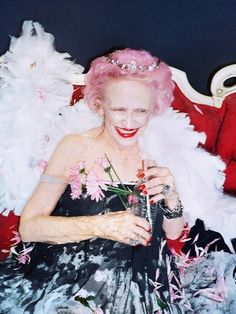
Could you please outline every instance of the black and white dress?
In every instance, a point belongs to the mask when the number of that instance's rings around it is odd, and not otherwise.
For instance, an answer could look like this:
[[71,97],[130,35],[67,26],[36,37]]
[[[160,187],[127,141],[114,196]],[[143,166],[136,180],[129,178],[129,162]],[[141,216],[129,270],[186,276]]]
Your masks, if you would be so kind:
[[[158,205],[152,205],[151,210],[153,222],[153,239],[150,246],[145,247],[141,245],[135,247],[105,239],[95,238],[77,243],[55,245],[44,243],[35,243],[32,251],[30,263],[21,266],[11,257],[0,265],[0,313],[18,314],[23,313],[90,313],[97,311],[96,313],[108,313],[121,314],[182,313],[178,304],[178,273],[173,257],[167,247],[162,228],[162,212]],[[72,200],[70,186],[68,186],[51,215],[56,216],[70,216],[97,215],[121,210],[123,206],[117,194],[105,190],[105,197],[97,202],[84,195],[80,199]],[[77,295],[78,301],[74,300]]]
[[[145,247],[141,245],[134,247],[109,240],[95,238],[77,243],[71,243],[58,245],[43,243],[28,243],[25,250],[33,248],[30,254],[30,262],[23,265],[17,261],[14,253],[6,260],[0,263],[0,314],[89,314],[93,313],[118,314],[153,314],[199,313],[229,314],[236,313],[236,294],[235,275],[236,255],[228,253],[224,246],[213,248],[223,251],[203,253],[204,241],[209,235],[208,231],[204,231],[199,221],[192,230],[192,239],[197,230],[197,236],[188,249],[197,251],[197,258],[189,259],[188,254],[181,257],[174,257],[168,249],[162,228],[163,214],[157,203],[151,206],[153,240],[150,246]],[[97,202],[84,194],[78,199],[72,200],[71,195],[71,188],[69,185],[59,200],[52,216],[65,216],[100,215],[110,212],[118,211],[124,208],[119,197],[114,192],[104,191],[105,197]],[[21,252],[22,242],[15,251]],[[219,240],[218,237],[212,241],[210,232],[211,243]]]

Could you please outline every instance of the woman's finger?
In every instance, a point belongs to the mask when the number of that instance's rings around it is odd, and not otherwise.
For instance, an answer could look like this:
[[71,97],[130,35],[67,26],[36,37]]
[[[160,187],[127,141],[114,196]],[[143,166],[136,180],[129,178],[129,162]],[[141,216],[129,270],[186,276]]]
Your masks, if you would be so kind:
[[164,186],[163,184],[150,188],[144,189],[141,193],[141,195],[150,195],[154,196],[154,195],[162,193]]
[[158,194],[157,194],[154,196],[150,198],[150,203],[151,205],[158,202],[159,201],[163,199],[167,199],[169,200],[174,199],[172,200],[180,198],[179,197],[179,196],[176,190],[174,190],[171,194],[170,196],[167,196],[162,193]]
[[149,235],[148,239],[146,239],[141,236],[139,232],[141,231],[137,230],[136,229],[137,233],[135,232],[131,232],[130,230],[129,234],[128,239],[129,237],[128,244],[129,244],[133,246],[136,246],[141,244],[142,245],[147,246],[149,244],[150,240],[150,236]]
[[141,238],[147,242],[150,241],[151,237],[151,233],[146,231],[146,230],[136,225],[136,227],[135,225],[132,229],[132,231],[136,234]]
[[150,168],[144,171],[144,176],[147,180],[150,177],[156,177],[169,176],[171,174],[169,169],[165,167],[153,167],[151,168]]
[[174,191],[175,189],[175,185],[172,177],[170,177],[167,179],[164,177],[160,178],[162,179],[158,178],[152,179],[152,180],[146,183],[142,184],[140,189],[141,195],[153,195],[162,193],[165,186],[167,185],[169,186],[171,191]]
[[152,178],[143,183],[147,189],[148,188],[153,187],[158,185],[163,184],[166,182],[166,177],[152,177]]
[[134,221],[135,225],[136,225],[142,228],[148,232],[152,231],[151,230],[151,226],[149,222],[144,218],[138,217],[139,216],[134,216]]

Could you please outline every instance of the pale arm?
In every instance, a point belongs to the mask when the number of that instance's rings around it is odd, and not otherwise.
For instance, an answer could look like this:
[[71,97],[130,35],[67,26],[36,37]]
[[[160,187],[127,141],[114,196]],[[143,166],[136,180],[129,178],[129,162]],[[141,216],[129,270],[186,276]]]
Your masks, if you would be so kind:
[[96,229],[97,221],[99,218],[98,216],[82,217],[63,217],[49,216],[54,208],[58,200],[65,189],[65,185],[57,184],[40,183],[26,206],[21,217],[20,222],[19,230],[21,237],[24,242],[39,242],[60,243],[77,242],[94,237],[97,234]]
[[172,219],[168,219],[164,217],[163,222],[163,229],[167,238],[173,240],[177,239],[177,238],[182,234],[185,223],[185,221],[183,217]]
[[40,183],[38,187],[24,209],[20,222],[20,233],[21,237],[24,242],[46,242],[59,244],[73,242],[78,242],[95,237],[103,238],[126,243],[129,243],[130,239],[134,239],[138,234],[143,245],[147,245],[150,235],[150,226],[145,219],[133,215],[125,211],[110,213],[103,215],[72,217],[63,217],[49,216],[64,190],[62,186],[58,186],[54,185],[51,187],[44,183]]
[[67,136],[60,142],[53,155],[46,169],[46,174],[59,179],[57,183],[40,182],[36,189],[24,208],[20,221],[19,231],[23,241],[28,242],[45,242],[58,243],[75,242],[90,238],[95,236],[96,231],[93,229],[96,224],[97,217],[60,217],[50,216],[67,185],[68,167],[70,164],[71,158],[74,154],[74,147],[78,147],[78,137],[72,136]]

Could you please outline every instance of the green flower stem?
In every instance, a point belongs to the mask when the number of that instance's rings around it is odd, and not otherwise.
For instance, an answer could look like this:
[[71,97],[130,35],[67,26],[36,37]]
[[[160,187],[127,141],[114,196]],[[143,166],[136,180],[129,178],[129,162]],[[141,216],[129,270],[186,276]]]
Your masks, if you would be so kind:
[[[107,155],[105,153],[105,156],[111,168],[119,181],[123,188],[123,189],[128,191],[128,190],[121,181],[118,175],[110,161]],[[108,172],[110,176],[111,178],[110,172]],[[113,179],[112,182],[114,182]]]
[[117,195],[124,195],[122,196],[130,195],[130,191],[125,190],[127,191],[125,191],[119,188],[109,186],[107,189],[108,191],[117,193]]
[[129,195],[130,193],[128,189],[124,186],[119,177],[113,166],[110,161],[107,155],[105,153],[105,156],[110,166],[110,168],[107,172],[112,182],[114,182],[113,178],[111,174],[110,169],[114,170],[113,171],[120,183],[123,188],[123,190],[119,188],[110,186],[108,187],[108,191],[115,192],[118,196],[125,209],[129,208],[128,207],[121,196],[122,195]]
[[110,170],[107,172],[112,182],[114,182],[113,178],[110,172]]
[[[121,192],[116,192],[118,191],[114,189],[110,189],[110,187],[107,188],[108,191],[116,193],[119,198],[125,209],[129,208],[128,207],[124,201],[121,195],[121,194]],[[123,193],[127,191],[123,191],[121,190]],[[122,194],[123,195],[129,195],[127,194]]]
[[125,209],[129,208],[128,207],[121,196],[118,194],[118,196],[120,199]]

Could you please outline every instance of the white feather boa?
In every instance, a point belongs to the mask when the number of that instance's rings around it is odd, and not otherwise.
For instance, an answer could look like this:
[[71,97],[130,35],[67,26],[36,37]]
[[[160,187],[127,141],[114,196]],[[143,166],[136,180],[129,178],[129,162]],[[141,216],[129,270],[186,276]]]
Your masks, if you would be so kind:
[[226,168],[224,162],[217,156],[213,156],[198,146],[199,143],[204,143],[206,134],[195,132],[190,124],[190,119],[183,113],[179,113],[169,108],[163,115],[152,118],[140,141],[140,146],[144,152],[152,158],[156,160],[157,165],[169,168],[174,176],[177,189],[184,207],[186,219],[191,227],[197,218],[204,220],[206,226],[223,234],[225,240],[229,243],[231,238],[236,237],[236,198],[223,194],[223,185],[225,178],[223,171]]
[[[40,160],[48,160],[55,146],[62,137],[68,133],[81,132],[101,124],[102,122],[99,116],[89,110],[82,100],[73,107],[68,106],[72,91],[70,80],[71,74],[83,71],[81,67],[68,60],[69,55],[57,53],[53,47],[53,36],[44,32],[42,27],[37,23],[25,22],[23,26],[23,35],[18,39],[12,39],[10,51],[5,54],[4,61],[0,68],[0,167],[1,171],[0,182],[0,207],[3,214],[7,216],[10,210],[14,210],[15,214],[20,215],[23,207],[37,185],[41,173],[38,165]],[[197,146],[205,141],[205,134],[194,132],[189,119],[186,115],[169,109],[163,115],[152,118],[145,132],[140,140],[140,147],[145,154],[155,159],[158,165],[168,167],[173,173],[180,196],[185,209],[186,220],[192,225],[197,217],[203,219],[207,226],[222,233],[227,241],[231,238],[236,237],[236,199],[222,194],[222,187],[224,180],[223,172],[225,165],[219,158],[209,154]]]
[[20,214],[27,198],[33,191],[40,174],[37,164],[40,159],[44,158],[48,146],[53,146],[67,131],[60,115],[61,108],[68,106],[73,90],[71,83],[71,76],[75,73],[82,72],[83,68],[69,60],[69,54],[56,52],[53,46],[54,37],[44,31],[40,24],[29,21],[23,24],[22,35],[19,39],[12,38],[9,51],[3,57],[4,62],[0,64],[0,204],[1,210],[7,215],[10,209],[14,209],[16,214]]

